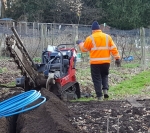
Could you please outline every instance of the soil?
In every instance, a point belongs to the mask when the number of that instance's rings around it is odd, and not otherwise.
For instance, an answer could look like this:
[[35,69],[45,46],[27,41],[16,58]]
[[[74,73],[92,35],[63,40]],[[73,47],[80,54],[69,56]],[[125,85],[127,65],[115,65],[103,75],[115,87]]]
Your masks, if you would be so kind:
[[104,101],[100,102],[95,101],[89,102],[69,103],[69,109],[73,110],[74,115],[71,119],[71,123],[78,125],[78,126],[81,130],[85,130],[88,133],[146,133],[150,132],[150,100],[142,100],[137,102],[143,105],[143,107],[135,107],[129,102],[125,100],[126,101]]
[[[0,117],[0,133],[150,133],[150,100],[142,98],[136,97],[138,100],[134,98],[129,98],[122,100],[112,100],[98,101],[94,100],[89,102],[64,102],[59,99],[53,94],[42,87],[40,93],[47,98],[46,102],[40,106],[30,111],[25,112],[18,115],[7,117]],[[15,81],[15,78],[20,75],[20,73],[15,64],[10,60],[0,62],[0,68],[5,68],[1,74],[0,72],[0,85],[5,83],[6,84],[10,82]],[[13,96],[23,92],[22,88],[16,88],[18,87],[10,88],[2,86],[0,88],[0,101],[5,100]]]

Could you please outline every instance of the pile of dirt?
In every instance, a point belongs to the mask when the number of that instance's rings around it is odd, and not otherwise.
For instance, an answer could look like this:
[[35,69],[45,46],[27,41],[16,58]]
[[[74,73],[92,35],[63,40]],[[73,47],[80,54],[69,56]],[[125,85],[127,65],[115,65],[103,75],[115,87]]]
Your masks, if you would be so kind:
[[43,97],[44,95],[47,99],[46,103],[45,103],[36,109],[33,110],[26,113],[20,114],[17,121],[17,132],[20,133],[59,133],[77,133],[81,132],[76,126],[75,128],[67,118],[73,114],[68,109],[64,102],[59,99],[53,94],[47,90],[46,89],[42,89],[41,92]]
[[41,92],[42,96],[44,96],[48,99],[47,100],[45,103],[38,107],[30,111],[25,112],[18,115],[12,116],[5,118],[5,117],[0,119],[1,126],[0,127],[0,133],[4,133],[2,132],[9,133],[82,133],[82,132],[78,127],[74,125],[69,121],[69,117],[70,117],[73,115],[71,111],[71,110],[68,109],[67,105],[52,93],[45,89],[42,89]]

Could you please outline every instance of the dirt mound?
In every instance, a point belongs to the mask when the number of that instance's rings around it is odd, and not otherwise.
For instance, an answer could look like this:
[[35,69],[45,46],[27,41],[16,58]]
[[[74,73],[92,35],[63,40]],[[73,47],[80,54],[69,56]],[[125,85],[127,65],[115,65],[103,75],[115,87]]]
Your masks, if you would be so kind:
[[61,133],[81,133],[81,131],[73,126],[69,121],[68,118],[71,114],[71,113],[68,109],[68,108],[63,101],[59,100],[56,96],[47,90],[46,89],[42,89],[41,91],[42,95],[46,97],[47,99],[46,103],[43,104],[37,108],[31,111],[21,114],[18,116],[17,125],[17,132],[22,133]]
[[0,133],[43,133],[81,133],[81,131],[69,121],[69,117],[74,114],[68,109],[67,105],[52,93],[45,89],[41,89],[41,94],[47,98],[47,100],[45,103],[38,107],[32,110],[22,113],[21,114],[5,118],[0,119],[1,126],[0,127]]
[[68,108],[67,105],[52,93],[45,89],[41,89],[42,96],[44,96],[48,99],[47,100],[45,103],[38,107],[32,110],[22,113],[21,114],[5,118],[1,118],[0,121],[0,133],[81,133],[83,132],[79,130],[79,128],[74,125],[69,121],[69,117],[71,117],[72,113]]

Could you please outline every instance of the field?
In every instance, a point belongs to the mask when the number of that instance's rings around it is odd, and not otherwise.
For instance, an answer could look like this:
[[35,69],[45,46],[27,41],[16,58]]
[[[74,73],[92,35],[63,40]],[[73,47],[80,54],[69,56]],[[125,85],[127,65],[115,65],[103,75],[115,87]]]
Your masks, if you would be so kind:
[[[109,79],[110,89],[109,93],[110,95],[110,99],[102,101],[96,101],[94,97],[86,98],[84,97],[80,99],[75,101],[65,102],[61,101],[54,95],[43,88],[41,92],[43,96],[47,97],[47,101],[39,107],[30,111],[17,115],[10,117],[4,117],[0,118],[0,133],[146,133],[150,132],[150,99],[149,101],[150,93],[150,76],[150,70],[142,71],[141,67],[137,67],[135,63],[128,63],[119,68],[114,67],[116,66],[111,67],[110,72]],[[15,78],[20,76],[20,72],[14,63],[11,59],[2,59],[0,62],[0,100],[2,101],[8,98],[23,92],[21,88],[14,87],[15,82]],[[94,96],[94,92],[93,85],[91,81],[90,72],[89,66],[85,63],[80,62],[77,66],[77,78],[80,84],[83,95],[87,94],[91,96]]]

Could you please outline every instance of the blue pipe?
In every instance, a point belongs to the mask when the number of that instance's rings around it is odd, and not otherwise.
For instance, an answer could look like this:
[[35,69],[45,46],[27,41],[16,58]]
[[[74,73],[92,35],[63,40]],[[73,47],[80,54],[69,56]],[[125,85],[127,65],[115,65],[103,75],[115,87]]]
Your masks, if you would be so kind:
[[[39,106],[45,102],[46,100],[46,98],[42,96],[40,92],[35,90],[32,90],[25,92],[15,96],[6,100],[2,102],[0,102],[0,118],[3,117],[11,116],[17,114],[22,113],[26,111],[30,110]],[[41,99],[43,100],[39,102],[35,104],[34,103],[35,101],[39,99]],[[31,103],[35,105],[29,106],[27,105],[30,105]]]

